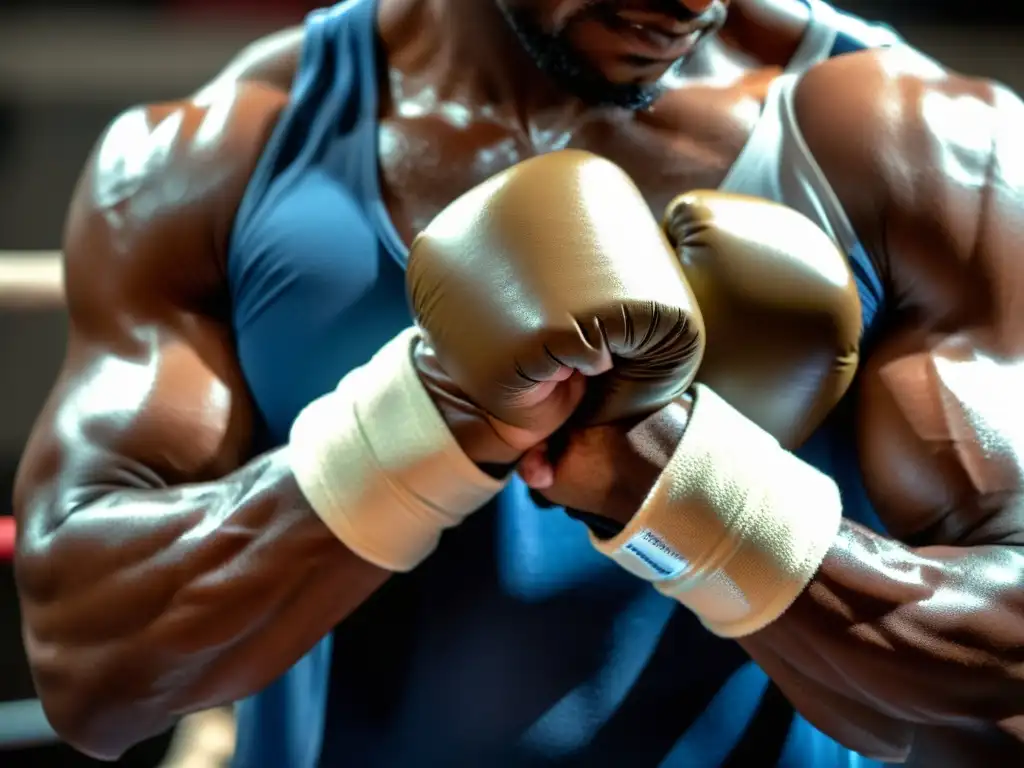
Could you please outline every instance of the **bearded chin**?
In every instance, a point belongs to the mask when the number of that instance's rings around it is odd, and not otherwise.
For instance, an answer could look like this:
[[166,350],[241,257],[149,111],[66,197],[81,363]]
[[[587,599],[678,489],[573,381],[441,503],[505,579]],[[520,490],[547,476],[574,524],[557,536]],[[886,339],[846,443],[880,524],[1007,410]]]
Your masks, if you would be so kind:
[[[497,2],[500,9],[522,46],[538,68],[559,88],[593,106],[613,107],[636,111],[647,109],[665,93],[669,83],[679,76],[686,59],[674,62],[662,78],[654,83],[616,83],[611,81],[581,55],[569,41],[566,29],[571,19],[563,23],[562,27],[554,32],[544,29],[533,13],[523,8],[511,7],[505,2]],[[700,43],[723,26],[726,16],[726,5],[720,1],[712,4],[701,16],[702,27]],[[592,0],[572,15],[575,20],[593,8],[610,0]]]
[[559,88],[593,106],[614,107],[637,111],[648,108],[666,91],[661,82],[651,84],[613,83],[576,51],[569,41],[564,29],[554,33],[544,30],[533,16],[525,10],[510,8],[504,3],[499,3],[503,14],[523,47],[540,71],[552,80]]

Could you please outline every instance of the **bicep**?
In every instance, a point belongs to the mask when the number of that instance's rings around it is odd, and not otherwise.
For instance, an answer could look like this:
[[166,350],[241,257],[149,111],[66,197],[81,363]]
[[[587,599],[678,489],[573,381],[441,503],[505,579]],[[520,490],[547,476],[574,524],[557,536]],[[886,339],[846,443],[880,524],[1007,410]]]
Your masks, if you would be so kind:
[[146,323],[124,318],[124,335],[99,339],[76,329],[74,316],[65,366],[28,443],[19,474],[17,507],[31,505],[53,516],[52,525],[77,506],[107,492],[125,488],[148,488],[202,481],[219,477],[238,467],[248,456],[251,432],[251,410],[226,330],[217,323],[185,314],[175,325],[155,318]]
[[[1024,119],[1024,105],[1016,95],[996,85],[951,76],[943,88],[926,87],[912,102],[921,106],[914,145],[927,148],[905,153],[918,161],[916,172],[891,180],[884,237],[898,328],[866,363],[862,377],[860,448],[867,483],[874,501],[894,533],[902,537],[920,534],[924,543],[1020,543],[1020,502],[1024,489],[1024,422],[1019,415],[1019,399],[1024,389],[1024,262],[1019,251],[1024,234],[1024,152],[1020,150],[1019,127]],[[949,121],[949,110],[960,110],[957,119]]]
[[[127,113],[114,123],[92,157],[73,196],[65,230],[64,255],[70,335],[62,370],[35,427],[23,457],[16,489],[16,509],[36,509],[57,518],[94,496],[116,488],[162,486],[206,480],[238,467],[249,451],[252,416],[247,392],[234,352],[229,324],[209,309],[218,305],[222,281],[202,199],[182,200],[173,174],[152,172],[153,152],[173,157],[187,141],[192,116],[182,111],[138,111]],[[140,151],[140,157],[125,157],[125,152]]]
[[[1024,571],[1024,433],[1017,400],[1024,391],[1024,262],[1015,251],[1024,233],[1024,154],[1016,148],[1023,107],[1017,97],[993,85],[948,73],[910,51],[848,55],[823,66],[804,81],[801,128],[863,243],[870,249],[887,294],[887,334],[863,361],[858,377],[857,434],[860,464],[868,494],[891,539],[848,522],[808,590],[758,641],[796,668],[796,685],[804,676],[892,718],[898,747],[907,747],[901,722],[915,723],[911,731],[919,744],[933,738],[921,725],[1012,729],[1021,701],[1019,665],[1010,649],[1019,647],[1024,625],[1020,585]],[[820,725],[836,735],[864,730],[872,737],[878,726],[851,709]],[[845,112],[862,116],[837,134],[830,116]]]
[[[1009,90],[991,82],[958,75],[908,49],[852,54],[823,64],[809,72],[795,93],[796,108],[804,136],[873,260],[886,289],[888,334],[863,364],[860,374],[859,448],[865,483],[880,515],[893,535],[911,542],[973,542],[994,537],[1023,489],[1024,431],[1017,413],[1016,394],[1024,389],[1024,261],[1017,250],[1024,237],[1024,158],[1018,133],[1024,120],[1024,103]],[[838,126],[829,117],[840,112],[863,115],[861,120]]]
[[961,544],[1024,543],[1019,512],[1024,491],[1024,428],[1017,413],[1019,393],[1024,392],[1024,366],[985,349],[983,328],[955,333],[935,333],[910,326],[891,335],[866,361],[860,379],[858,437],[861,464],[867,489],[882,520],[895,537],[913,544]]
[[[915,553],[943,566],[934,572],[947,580],[945,590],[956,589],[963,605],[997,603],[1017,605],[1016,593],[1024,567],[1024,423],[1020,417],[1018,400],[1024,389],[1024,367],[1019,356],[993,350],[1001,331],[985,325],[954,332],[931,332],[912,325],[891,335],[867,360],[862,372],[859,408],[859,450],[865,483],[878,514],[892,536],[917,548]],[[1003,575],[997,584],[990,576],[997,571]]]
[[910,322],[888,336],[866,360],[859,374],[858,431],[861,470],[872,502],[893,540],[846,521],[811,585],[777,623],[743,643],[814,725],[859,751],[905,754],[913,742],[930,743],[937,737],[923,726],[1009,727],[1020,709],[1020,676],[1011,649],[1019,646],[1024,626],[1020,586],[1024,569],[1024,544],[1020,478],[1021,436],[1005,426],[1014,406],[995,394],[1019,386],[1020,373],[985,352],[977,331],[937,334]]

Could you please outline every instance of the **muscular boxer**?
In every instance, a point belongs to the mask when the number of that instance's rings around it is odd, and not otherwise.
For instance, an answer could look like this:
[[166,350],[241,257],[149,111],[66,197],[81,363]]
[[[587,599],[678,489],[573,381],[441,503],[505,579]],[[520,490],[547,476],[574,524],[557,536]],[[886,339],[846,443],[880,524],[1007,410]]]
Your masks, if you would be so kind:
[[[1024,108],[1005,88],[950,72],[906,49],[850,55],[774,81],[752,117],[743,87],[678,88],[675,67],[722,15],[715,2],[414,2],[354,0],[310,17],[293,92],[239,83],[207,98],[141,108],[119,117],[102,139],[73,201],[65,247],[73,331],[66,367],[27,450],[18,485],[18,569],[29,653],[42,699],[59,732],[88,753],[112,756],[188,711],[239,698],[238,765],[594,765],[871,764],[848,751],[932,766],[1019,761],[1022,711],[1020,515],[1022,441],[1012,413],[1021,382],[1020,264],[1014,252],[1022,218],[1016,133]],[[813,576],[792,604],[755,601],[765,625],[739,639],[678,589],[630,574],[578,521],[532,504],[525,483],[512,477],[493,503],[451,529],[423,562],[397,578],[352,552],[302,491],[285,447],[292,425],[409,324],[403,268],[409,245],[454,199],[521,160],[569,145],[607,156],[635,180],[656,216],[682,191],[706,187],[778,200],[806,214],[843,249],[857,286],[863,327],[860,374],[852,393],[794,455],[766,438],[748,441],[778,466],[815,479],[823,513],[843,514]],[[699,390],[640,424],[576,431],[561,454],[532,454],[522,473],[549,498],[625,525],[687,513],[672,505],[690,414],[707,413]],[[757,243],[767,263],[787,246],[787,229],[748,209],[713,223],[735,243]],[[752,426],[721,402],[713,408],[752,435]],[[405,543],[411,528],[394,527],[383,544]],[[758,506],[791,519],[792,507]]]

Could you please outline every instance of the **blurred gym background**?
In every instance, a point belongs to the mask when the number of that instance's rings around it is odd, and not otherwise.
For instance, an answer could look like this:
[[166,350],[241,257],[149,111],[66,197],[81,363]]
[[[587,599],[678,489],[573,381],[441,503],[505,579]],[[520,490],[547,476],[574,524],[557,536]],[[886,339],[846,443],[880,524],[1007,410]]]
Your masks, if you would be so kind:
[[[87,152],[110,118],[130,104],[178,97],[192,91],[250,41],[274,29],[294,24],[319,3],[295,0],[93,0],[87,7],[55,0],[0,0],[0,252],[58,249],[66,203]],[[1018,43],[1020,4],[980,0],[970,3],[949,0],[909,3],[898,0],[840,0],[836,5],[869,18],[887,21],[913,44],[960,71],[997,78],[1019,91],[1024,90],[1024,50]],[[53,379],[64,347],[64,313],[44,310],[18,311],[0,309],[0,527],[9,511],[12,480],[22,445]],[[18,611],[12,575],[0,540],[0,766],[82,766],[96,764],[53,742],[37,707],[20,640]],[[133,750],[119,765],[156,766],[167,748],[166,736]]]

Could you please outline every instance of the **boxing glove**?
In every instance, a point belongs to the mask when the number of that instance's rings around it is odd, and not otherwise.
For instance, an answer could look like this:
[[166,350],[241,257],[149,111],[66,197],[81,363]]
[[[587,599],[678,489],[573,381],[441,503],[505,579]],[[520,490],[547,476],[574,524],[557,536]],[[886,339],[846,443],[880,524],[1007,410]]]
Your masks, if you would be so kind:
[[682,438],[641,507],[621,532],[607,539],[592,538],[596,547],[633,573],[654,583],[659,590],[690,608],[712,632],[733,638],[753,633],[778,618],[810,581],[831,545],[841,520],[842,508],[838,489],[832,480],[787,450],[800,444],[816,428],[849,388],[857,366],[861,321],[857,289],[843,254],[819,228],[795,211],[767,201],[713,192],[694,192],[675,199],[668,208],[663,223],[703,312],[707,346]]
[[857,370],[861,329],[861,307],[855,283],[844,254],[818,226],[795,210],[773,202],[751,197],[708,191],[696,191],[676,197],[666,209],[662,226],[676,251],[703,316],[707,344],[698,380],[788,448],[798,447],[815,430],[847,391]]
[[443,210],[413,242],[406,271],[411,306],[442,367],[473,401],[507,424],[527,428],[530,412],[520,406],[537,387],[570,368],[591,376],[583,409],[592,424],[656,410],[689,388],[702,355],[703,328],[698,307],[684,277],[674,251],[638,190],[619,167],[584,151],[566,150],[529,159],[477,186]]

